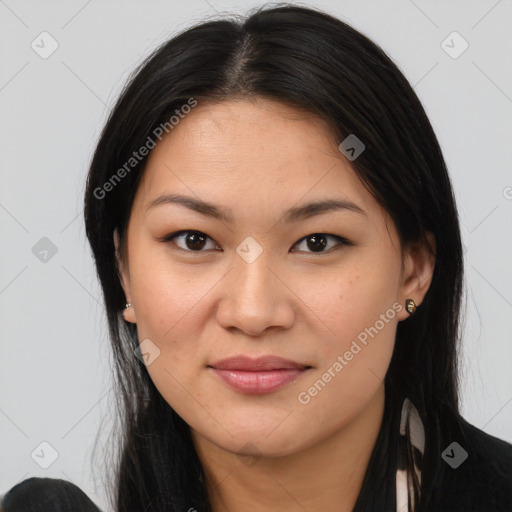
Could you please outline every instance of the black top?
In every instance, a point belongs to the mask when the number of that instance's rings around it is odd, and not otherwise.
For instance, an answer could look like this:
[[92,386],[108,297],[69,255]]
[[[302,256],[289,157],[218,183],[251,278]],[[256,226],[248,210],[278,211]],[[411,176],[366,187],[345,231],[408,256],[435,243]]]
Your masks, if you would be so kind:
[[[453,438],[443,440],[443,444],[437,443],[434,449],[429,451],[429,457],[433,460],[431,474],[428,475],[432,490],[431,502],[425,510],[439,512],[512,512],[512,445],[495,437],[489,435],[467,422],[463,418],[459,418]],[[459,443],[468,453],[468,458],[456,469],[451,468],[440,456],[442,452],[453,441]]]
[[32,477],[25,480],[11,488],[3,497],[0,503],[0,512],[102,512],[87,496],[79,487],[72,483],[61,479]]
[[[425,425],[425,451],[422,468],[422,495],[417,512],[512,512],[512,445],[488,434],[470,424],[461,417],[451,419],[443,418],[442,427]],[[356,504],[352,512],[396,512],[396,486],[397,448],[399,440],[400,412],[401,402],[391,398],[391,393],[386,393],[384,418]],[[101,512],[79,488],[68,482],[56,479],[30,478],[15,486],[4,496],[2,512],[56,512],[81,511]],[[469,455],[455,470],[440,456],[452,442],[457,442]]]
[[[439,424],[434,428],[429,428],[425,424],[425,450],[422,475],[422,495],[417,512],[512,512],[512,444],[492,436],[470,424],[460,416],[451,419],[448,414],[442,421],[442,428]],[[396,485],[397,453],[399,438],[400,416],[399,406],[402,402],[395,399],[391,400],[391,393],[386,393],[384,418],[360,493],[353,512],[396,512]],[[441,456],[452,442],[457,442],[468,454],[467,459],[456,468],[452,468]]]

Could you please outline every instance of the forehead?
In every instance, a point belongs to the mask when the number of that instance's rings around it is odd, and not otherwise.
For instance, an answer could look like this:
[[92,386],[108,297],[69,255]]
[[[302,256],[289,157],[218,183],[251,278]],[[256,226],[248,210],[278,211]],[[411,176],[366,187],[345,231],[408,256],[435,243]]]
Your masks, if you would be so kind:
[[348,161],[340,152],[332,131],[326,122],[313,114],[277,102],[261,99],[253,100],[232,100],[219,103],[201,102],[182,118],[151,152],[137,194],[144,205],[159,193],[181,191],[227,206],[243,201],[255,203],[261,209],[279,204],[290,206],[296,203],[331,196],[349,198],[369,211],[376,202],[359,180]]

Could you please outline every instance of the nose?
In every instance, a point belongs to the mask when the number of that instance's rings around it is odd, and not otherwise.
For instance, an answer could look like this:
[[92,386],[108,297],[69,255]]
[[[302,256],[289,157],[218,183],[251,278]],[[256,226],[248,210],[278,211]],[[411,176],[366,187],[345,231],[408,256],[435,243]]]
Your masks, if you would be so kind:
[[250,336],[258,336],[269,330],[278,329],[288,329],[292,326],[295,319],[295,309],[293,305],[293,299],[294,295],[278,270],[269,267],[269,260],[263,252],[257,259],[249,263],[237,255],[234,259],[234,268],[224,277],[221,298],[217,310],[217,323],[227,330],[239,330]]

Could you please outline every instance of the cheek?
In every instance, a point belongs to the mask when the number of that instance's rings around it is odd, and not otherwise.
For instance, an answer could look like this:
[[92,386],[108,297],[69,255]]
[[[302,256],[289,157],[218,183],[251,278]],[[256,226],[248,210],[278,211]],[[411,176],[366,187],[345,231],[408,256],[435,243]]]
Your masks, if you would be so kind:
[[397,320],[397,304],[394,300],[393,289],[386,285],[387,277],[379,280],[379,274],[369,273],[363,276],[359,271],[347,279],[332,279],[328,287],[324,286],[321,292],[322,300],[318,299],[312,310],[319,311],[318,330],[325,321],[329,328],[329,335],[316,337],[316,345],[311,348],[317,353],[319,363],[311,377],[303,381],[295,394],[298,410],[306,417],[322,418],[322,425],[326,432],[333,432],[359,414],[381,386],[385,377],[393,352],[395,340]]
[[[209,293],[218,280],[218,276],[212,276],[205,272],[199,280],[197,267],[193,270],[183,271],[186,267],[171,266],[167,260],[159,255],[153,257],[147,253],[134,258],[131,270],[131,289],[136,307],[137,336],[142,344],[148,338],[158,355],[147,368],[151,378],[168,403],[178,404],[191,399],[187,394],[187,390],[192,393],[196,392],[194,384],[204,365],[204,355],[198,342],[201,338],[204,327],[205,304]],[[195,272],[195,277],[190,274]]]
[[201,308],[202,302],[218,281],[219,276],[209,272],[204,272],[199,265],[180,263],[174,262],[164,248],[158,244],[140,251],[130,261],[132,295],[136,304],[137,326],[144,333],[145,337],[154,337],[163,343],[171,340],[176,331],[182,330],[185,323],[191,331],[192,336],[195,324],[191,321]]
[[316,344],[312,349],[318,354],[319,368],[314,377],[321,380],[317,387],[329,388],[329,392],[322,391],[326,400],[335,399],[336,394],[345,397],[349,403],[356,397],[366,401],[380,384],[386,373],[393,351],[396,333],[397,313],[401,306],[397,303],[394,282],[394,269],[368,265],[361,258],[361,265],[332,273],[329,279],[325,279],[315,286],[310,282],[303,280],[298,294],[316,315],[312,329],[327,334],[317,337]]
[[321,273],[316,273],[314,277],[302,276],[296,279],[294,285],[294,291],[309,310],[314,313],[317,320],[319,332],[325,332],[329,339],[334,341],[345,340],[351,340],[375,324],[384,315],[386,320],[385,327],[379,321],[378,330],[387,330],[389,322],[395,322],[396,310],[392,307],[396,300],[397,283],[395,281],[395,270],[386,266],[379,267],[374,264],[367,264],[361,259],[360,264],[334,269]]

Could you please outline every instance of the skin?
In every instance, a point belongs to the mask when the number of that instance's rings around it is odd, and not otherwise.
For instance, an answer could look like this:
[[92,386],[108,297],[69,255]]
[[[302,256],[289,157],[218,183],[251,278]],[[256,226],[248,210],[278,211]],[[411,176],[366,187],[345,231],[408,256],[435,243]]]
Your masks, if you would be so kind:
[[[134,305],[122,312],[126,321],[136,323],[140,341],[148,338],[161,352],[146,368],[162,396],[190,426],[193,440],[207,475],[207,487],[215,511],[352,511],[381,425],[384,406],[384,378],[392,355],[397,323],[409,317],[404,300],[411,297],[419,307],[431,282],[436,259],[426,246],[402,247],[392,220],[361,183],[324,120],[280,103],[259,98],[254,100],[231,100],[220,103],[200,102],[152,151],[135,197],[125,239],[117,260],[127,301]],[[214,361],[238,354],[281,356],[313,367],[279,390],[262,395],[250,395],[231,389],[206,366]],[[298,394],[308,390],[367,327],[371,326],[397,302],[401,309],[367,343],[307,404],[299,403]],[[286,209],[325,198],[348,199],[364,209],[366,216],[349,211],[331,211],[292,223],[282,221]],[[164,193],[178,193],[211,202],[233,214],[233,224],[202,215],[177,204],[165,204],[148,209],[147,204]],[[160,238],[180,230],[198,230],[209,237],[199,251],[182,236],[163,243]],[[248,235],[255,239],[263,252],[250,264],[235,251]],[[320,233],[344,237],[352,243],[348,246],[329,236],[322,253],[307,243],[309,235]],[[117,249],[120,241],[113,232]]]

